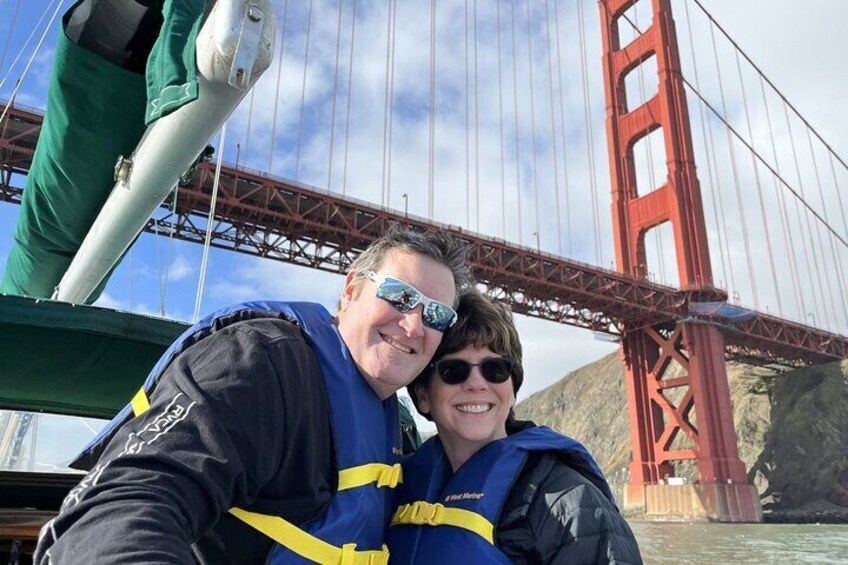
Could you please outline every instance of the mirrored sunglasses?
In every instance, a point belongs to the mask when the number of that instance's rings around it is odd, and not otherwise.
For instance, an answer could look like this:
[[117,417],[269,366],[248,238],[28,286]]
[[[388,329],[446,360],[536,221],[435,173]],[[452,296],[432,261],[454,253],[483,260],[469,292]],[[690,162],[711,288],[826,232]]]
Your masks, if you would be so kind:
[[432,364],[436,372],[445,384],[456,385],[463,383],[470,375],[472,367],[479,367],[482,376],[490,383],[497,384],[507,381],[512,375],[513,363],[512,359],[499,357],[486,359],[477,364],[473,364],[461,359],[443,359]]
[[422,321],[426,327],[442,332],[454,325],[457,319],[457,314],[454,309],[447,305],[428,297],[411,285],[399,279],[384,276],[370,270],[361,275],[378,284],[376,296],[386,301],[398,312],[407,313],[419,305],[423,305]]

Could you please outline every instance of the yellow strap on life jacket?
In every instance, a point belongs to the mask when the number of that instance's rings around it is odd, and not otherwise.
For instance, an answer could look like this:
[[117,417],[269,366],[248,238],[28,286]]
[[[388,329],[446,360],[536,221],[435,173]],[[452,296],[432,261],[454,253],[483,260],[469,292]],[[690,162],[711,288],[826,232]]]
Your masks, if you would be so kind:
[[392,519],[391,526],[400,525],[425,525],[434,526],[447,525],[466,529],[482,537],[490,543],[494,543],[493,535],[494,525],[482,516],[474,512],[458,508],[446,507],[439,503],[432,504],[424,501],[416,501],[409,504],[399,506]]
[[283,518],[255,513],[232,507],[228,512],[302,557],[324,565],[384,565],[388,563],[389,553],[387,548],[384,544],[381,550],[365,551],[356,551],[353,543],[337,547],[309,534]]
[[339,470],[339,478],[338,491],[364,486],[373,483],[379,488],[386,487],[395,489],[398,484],[403,482],[401,464],[389,465],[381,463],[372,463],[346,469]]
[[[352,543],[337,547],[322,540],[308,533],[280,517],[265,515],[231,507],[229,513],[261,532],[300,556],[323,565],[387,565],[389,554],[385,544],[380,551],[355,551],[356,544]],[[376,481],[378,487],[395,488],[402,479],[402,469],[400,463],[393,466],[377,463],[373,463],[339,471],[339,491],[364,486]],[[149,410],[150,404],[144,389],[140,389],[131,400],[133,414],[137,417]]]
[[141,415],[147,411],[150,407],[149,401],[147,395],[142,387],[135,395],[131,400],[131,404],[134,415],[137,417]]

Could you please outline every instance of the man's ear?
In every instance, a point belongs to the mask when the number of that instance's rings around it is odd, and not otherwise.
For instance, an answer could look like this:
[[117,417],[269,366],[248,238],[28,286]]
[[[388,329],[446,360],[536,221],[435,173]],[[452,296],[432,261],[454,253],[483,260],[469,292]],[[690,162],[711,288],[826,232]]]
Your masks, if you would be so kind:
[[355,271],[350,271],[346,276],[342,294],[340,301],[340,305],[339,310],[341,311],[345,310],[348,304],[357,298],[359,293],[361,290],[361,280]]

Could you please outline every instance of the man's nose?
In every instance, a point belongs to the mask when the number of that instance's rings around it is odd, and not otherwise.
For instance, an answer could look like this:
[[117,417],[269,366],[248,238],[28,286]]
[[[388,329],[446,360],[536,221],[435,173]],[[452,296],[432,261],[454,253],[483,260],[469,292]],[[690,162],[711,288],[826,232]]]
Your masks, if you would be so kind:
[[400,326],[406,333],[407,337],[414,338],[420,337],[424,335],[424,326],[422,317],[423,313],[423,306],[419,306],[402,315],[400,322]]

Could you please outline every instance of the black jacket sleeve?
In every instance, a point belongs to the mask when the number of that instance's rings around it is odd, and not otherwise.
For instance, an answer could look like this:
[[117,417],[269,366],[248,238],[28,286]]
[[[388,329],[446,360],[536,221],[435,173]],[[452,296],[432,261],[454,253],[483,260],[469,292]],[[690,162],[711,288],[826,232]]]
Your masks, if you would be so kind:
[[620,565],[642,564],[637,542],[627,523],[615,507],[592,482],[551,453],[531,455],[508,497],[497,532],[496,543],[515,563],[526,564],[576,565],[611,564]]
[[[231,506],[248,507],[291,455],[290,434],[326,436],[328,431],[308,428],[315,419],[299,417],[293,405],[311,405],[305,394],[326,395],[321,378],[317,387],[313,381],[318,367],[314,354],[295,326],[279,320],[236,323],[188,348],[170,364],[150,398],[150,410],[122,427],[108,445],[98,463],[64,501],[60,514],[43,528],[34,563],[89,564],[192,563],[192,544],[211,530]],[[329,466],[331,454],[315,464]],[[291,398],[290,389],[298,390],[298,398]],[[312,384],[297,381],[312,378]]]

